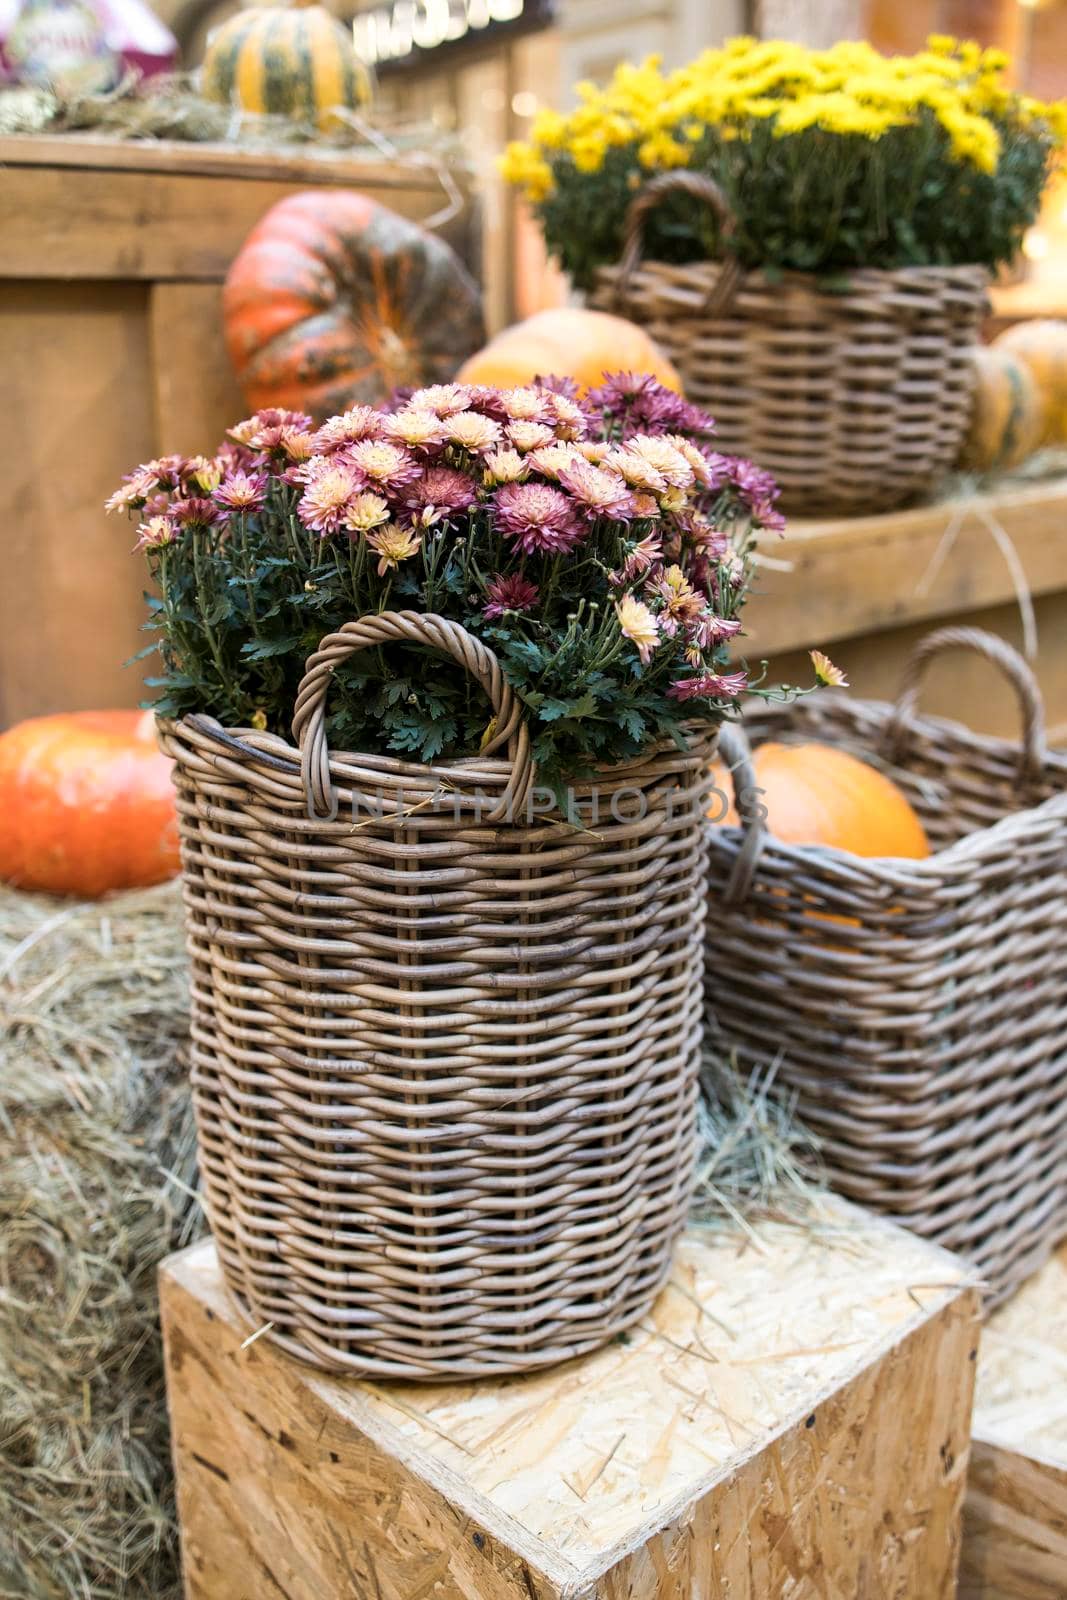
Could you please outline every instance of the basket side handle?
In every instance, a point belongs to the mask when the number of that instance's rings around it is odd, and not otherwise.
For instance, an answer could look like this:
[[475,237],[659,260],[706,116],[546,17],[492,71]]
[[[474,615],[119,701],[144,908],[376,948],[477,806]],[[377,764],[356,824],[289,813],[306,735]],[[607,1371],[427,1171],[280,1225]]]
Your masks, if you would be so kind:
[[742,841],[722,896],[723,903],[730,908],[741,904],[748,896],[764,850],[768,835],[763,809],[752,804],[759,791],[750,744],[742,728],[736,723],[724,723],[719,731],[718,750],[729,772],[742,833]]
[[1023,776],[1039,777],[1047,761],[1047,749],[1043,698],[1035,674],[1017,650],[1000,637],[984,630],[963,626],[946,626],[925,636],[914,649],[906,664],[896,702],[883,734],[883,750],[892,759],[898,759],[906,747],[910,725],[915,717],[919,694],[928,666],[939,655],[951,650],[966,649],[983,656],[1000,670],[1015,690],[1022,718],[1021,761]]
[[624,226],[623,248],[615,281],[614,297],[617,306],[623,308],[628,298],[632,280],[643,259],[645,225],[666,195],[682,192],[698,204],[708,207],[718,219],[721,239],[726,250],[717,278],[702,310],[709,315],[724,313],[731,302],[741,277],[741,266],[728,248],[736,232],[736,219],[724,192],[716,182],[706,175],[678,168],[659,175],[644,186],[629,205]]
[[486,758],[505,746],[512,771],[499,801],[485,819],[493,824],[518,815],[533,784],[533,767],[528,726],[520,703],[511,688],[494,653],[459,624],[437,615],[403,611],[368,615],[343,625],[336,633],[326,636],[308,659],[296,698],[292,727],[300,751],[301,773],[309,816],[333,816],[336,806],[325,727],[326,696],[336,667],[348,657],[368,648],[399,641],[425,645],[456,662],[483,688],[491,706],[496,726],[479,753]]

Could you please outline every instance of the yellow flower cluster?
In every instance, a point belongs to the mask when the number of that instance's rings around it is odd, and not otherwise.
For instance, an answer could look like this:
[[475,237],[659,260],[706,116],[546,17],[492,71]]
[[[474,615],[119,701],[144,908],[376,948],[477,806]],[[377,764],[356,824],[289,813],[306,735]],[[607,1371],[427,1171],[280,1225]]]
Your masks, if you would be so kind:
[[814,51],[793,43],[738,38],[666,76],[657,57],[619,67],[608,85],[578,84],[579,106],[568,115],[543,110],[535,119],[528,142],[510,144],[501,162],[502,172],[535,202],[547,198],[553,188],[552,156],[565,152],[580,172],[597,173],[613,147],[636,145],[640,165],[653,171],[688,164],[693,146],[713,127],[724,138],[743,138],[754,122],[772,118],[776,138],[813,130],[877,140],[890,130],[913,124],[922,108],[929,109],[948,135],[953,158],[990,174],[996,169],[1002,143],[995,120],[1011,116],[1023,124],[1044,123],[1058,143],[1067,136],[1067,103],[1046,104],[1014,94],[1005,81],[1008,60],[1003,52],[942,36],[931,36],[924,51],[912,56],[885,57],[865,42],[842,42],[827,51]]

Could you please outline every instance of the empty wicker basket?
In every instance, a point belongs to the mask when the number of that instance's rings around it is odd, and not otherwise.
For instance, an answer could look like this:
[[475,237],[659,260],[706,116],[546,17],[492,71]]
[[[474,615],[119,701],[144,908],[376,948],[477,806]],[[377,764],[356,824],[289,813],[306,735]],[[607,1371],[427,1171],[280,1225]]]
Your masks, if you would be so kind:
[[[432,616],[389,612],[346,625],[310,658],[293,719],[299,750],[277,736],[225,729],[206,715],[163,726],[163,746],[175,757],[193,982],[193,1084],[207,1205],[228,1283],[254,1324],[304,1359],[349,1372],[432,1379],[527,1370],[591,1349],[640,1317],[661,1285],[689,1203],[695,1150],[709,738],[660,748],[575,790],[585,827],[548,814],[526,821],[534,777],[526,723],[491,651],[457,625]],[[385,757],[328,752],[323,709],[334,666],[352,652],[396,640],[425,645],[459,662],[487,692],[497,729],[480,756],[436,769]]]
[[[800,1116],[820,1138],[832,1181],[842,1192],[975,1261],[996,1301],[1037,1267],[1067,1226],[1067,756],[1046,750],[1037,682],[1021,657],[999,638],[955,626],[930,635],[916,650],[896,707],[830,693],[791,707],[755,712],[748,722],[752,739],[824,740],[888,769],[921,815],[934,853],[926,860],[863,859],[837,850],[784,846],[751,820],[739,828],[711,828],[710,911],[707,940],[707,1019],[711,1041],[747,1063],[780,1060],[779,1078],[798,1093]],[[1022,747],[915,713],[918,683],[929,660],[950,647],[980,651],[1009,675],[1023,706],[1025,728]],[[721,741],[739,795],[756,784],[734,737]]]
[[664,195],[679,188],[720,215],[723,244],[728,251],[731,223],[725,199],[711,178],[675,171],[653,180],[631,205],[625,254],[616,266],[601,269],[591,304],[641,323],[671,358],[682,376],[686,394],[715,417],[721,449],[756,460],[778,478],[786,511],[795,514],[862,514],[888,510],[932,489],[954,464],[969,419],[974,378],[969,351],[976,341],[987,306],[985,268],[968,266],[852,270],[832,292],[810,275],[792,272],[772,278],[758,271],[742,272],[732,258],[679,265],[642,260],[642,226]]

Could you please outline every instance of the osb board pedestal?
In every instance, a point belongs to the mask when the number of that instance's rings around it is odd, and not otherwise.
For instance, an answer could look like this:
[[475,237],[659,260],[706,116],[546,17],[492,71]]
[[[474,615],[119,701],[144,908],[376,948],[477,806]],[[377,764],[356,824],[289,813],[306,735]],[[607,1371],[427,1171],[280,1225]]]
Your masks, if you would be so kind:
[[[122,666],[142,645],[144,561],[130,554],[135,530],[121,517],[106,518],[102,503],[133,465],[169,452],[208,453],[247,410],[229,368],[221,332],[221,292],[226,271],[250,229],[277,201],[299,190],[327,186],[357,189],[415,221],[429,219],[448,203],[440,176],[428,167],[317,149],[258,151],[236,147],[45,135],[0,138],[0,342],[4,371],[0,410],[6,464],[0,490],[5,580],[0,586],[0,729],[21,717],[49,711],[139,703],[145,671]],[[470,263],[475,259],[477,217],[471,203],[442,232]]]
[[1067,1245],[989,1320],[982,1333],[974,1419],[972,1456],[966,1500],[960,1600],[1063,1600],[1067,1594]]
[[949,1600],[955,1589],[977,1335],[977,1299],[953,1257],[835,1204],[818,1234],[767,1224],[750,1240],[686,1236],[670,1281],[646,1322],[600,1352],[544,1374],[444,1387],[335,1380],[277,1353],[266,1337],[253,1341],[226,1294],[210,1241],[174,1257],[162,1270],[162,1302],[187,1600],[675,1600]]

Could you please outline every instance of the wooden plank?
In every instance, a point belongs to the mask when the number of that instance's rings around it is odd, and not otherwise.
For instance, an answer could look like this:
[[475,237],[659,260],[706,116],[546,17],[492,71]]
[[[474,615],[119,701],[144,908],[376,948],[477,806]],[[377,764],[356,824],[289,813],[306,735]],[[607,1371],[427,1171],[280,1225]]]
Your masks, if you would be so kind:
[[247,410],[230,366],[222,336],[221,286],[210,283],[156,283],[149,289],[149,334],[154,394],[155,431],[161,453],[211,454],[231,425],[245,415]]
[[973,1452],[968,1482],[959,1600],[1062,1600],[1067,1591],[1067,1244],[1009,1302],[993,1314],[983,1334],[976,1391]]
[[[279,179],[239,179],[190,173],[90,170],[54,167],[0,166],[0,278],[221,281],[249,230],[270,207],[303,184]],[[369,178],[361,184],[362,190],[401,214],[417,220],[444,205],[444,192],[424,182],[417,187],[375,183]],[[441,233],[463,246],[470,222],[462,216]]]
[[[790,563],[790,571],[765,570],[753,610],[760,650],[768,654],[860,636],[922,620],[951,617],[1011,600],[1015,592],[1008,566],[983,518],[996,519],[1015,547],[1032,594],[1040,595],[1064,589],[1067,570],[1067,479],[1057,478],[1047,483],[1009,487],[962,502],[945,502],[878,517],[790,524],[785,540],[766,546],[771,559]],[[957,513],[963,512],[956,540],[928,589],[922,582]]]
[[142,646],[144,563],[132,554],[133,530],[122,518],[106,518],[102,503],[131,465],[154,454],[153,420],[146,399],[149,391],[145,293],[136,285],[85,285],[76,297],[59,286],[0,283],[0,348],[4,353],[5,382],[0,387],[0,431],[6,452],[0,504],[4,569],[0,593],[0,727],[25,716],[57,710],[136,705],[142,696],[142,673],[122,663]]
[[[398,158],[392,159],[369,152],[320,145],[258,146],[172,140],[132,140],[110,139],[90,134],[0,136],[0,166],[51,167],[149,172],[293,182],[311,186],[344,185],[358,188],[391,186],[420,190],[437,197],[442,186],[431,165]],[[466,174],[462,167],[454,168],[456,179],[462,186]]]
[[950,1600],[955,1588],[978,1301],[954,1259],[835,1202],[812,1234],[767,1224],[755,1245],[692,1233],[679,1248],[672,1281],[641,1328],[591,1357],[521,1379],[426,1387],[337,1380],[287,1359],[263,1337],[247,1345],[248,1329],[225,1293],[211,1242],[171,1258],[160,1281],[188,1600],[264,1600],[281,1593],[294,1600],[690,1600],[763,1600],[785,1594],[841,1600],[895,1594]]
[[[939,658],[930,668],[920,701],[923,710],[995,736],[1017,739],[1021,725],[1014,693],[989,664],[973,654],[963,651]],[[906,626],[830,642],[829,648],[835,662],[845,670],[854,693],[865,699],[894,700],[906,662],[918,641],[943,620],[935,617]],[[1034,664],[1043,693],[1052,744],[1067,745],[1067,589],[1037,597],[1034,605],[1038,631],[1038,652]],[[1018,607],[1012,603],[953,615],[952,621],[989,629],[1021,648],[1023,639]],[[811,683],[811,665],[805,650],[782,655],[771,654],[769,682]],[[742,640],[749,662],[758,663],[766,650],[760,600],[752,602],[755,638]],[[821,642],[813,632],[812,643]]]

